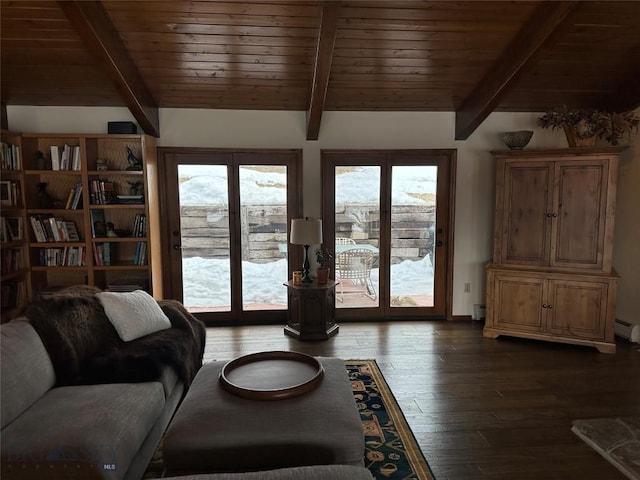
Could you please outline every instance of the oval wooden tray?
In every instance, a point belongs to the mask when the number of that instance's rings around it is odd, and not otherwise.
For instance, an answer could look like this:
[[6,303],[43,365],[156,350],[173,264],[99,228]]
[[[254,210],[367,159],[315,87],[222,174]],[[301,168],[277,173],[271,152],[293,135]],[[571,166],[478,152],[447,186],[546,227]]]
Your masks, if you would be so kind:
[[233,360],[224,365],[220,374],[220,384],[223,389],[239,397],[256,400],[280,400],[301,395],[317,387],[324,375],[324,369],[318,360],[311,356],[297,352],[285,351],[270,351],[246,355]]

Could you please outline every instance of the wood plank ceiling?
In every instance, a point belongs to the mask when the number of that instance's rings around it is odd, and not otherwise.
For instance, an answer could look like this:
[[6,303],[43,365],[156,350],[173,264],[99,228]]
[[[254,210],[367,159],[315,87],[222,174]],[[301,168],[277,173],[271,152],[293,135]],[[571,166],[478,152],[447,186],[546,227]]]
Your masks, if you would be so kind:
[[264,0],[245,2],[163,0],[159,1],[0,1],[1,101],[7,105],[127,106],[145,132],[158,136],[158,108],[269,109],[307,111],[307,139],[318,139],[323,111],[456,111],[456,139],[466,139],[492,111],[541,111],[561,105],[625,111],[640,106],[640,1],[553,1],[304,1]]

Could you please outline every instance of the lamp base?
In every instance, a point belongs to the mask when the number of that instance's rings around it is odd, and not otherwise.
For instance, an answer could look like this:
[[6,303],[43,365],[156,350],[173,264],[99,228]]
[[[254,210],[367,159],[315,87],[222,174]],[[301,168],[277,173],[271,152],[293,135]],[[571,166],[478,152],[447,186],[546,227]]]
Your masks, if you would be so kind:
[[305,252],[305,256],[303,266],[303,274],[302,283],[312,283],[313,279],[309,276],[310,262],[309,264],[308,254],[308,250],[310,245],[304,245]]

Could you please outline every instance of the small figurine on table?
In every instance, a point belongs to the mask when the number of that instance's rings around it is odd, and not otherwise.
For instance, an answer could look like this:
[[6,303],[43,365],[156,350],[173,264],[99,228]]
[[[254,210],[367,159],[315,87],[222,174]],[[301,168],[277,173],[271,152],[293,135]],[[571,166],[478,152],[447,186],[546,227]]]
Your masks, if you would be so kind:
[[127,156],[128,164],[129,164],[126,169],[126,170],[133,171],[139,171],[143,170],[142,161],[138,158],[135,155],[130,148],[131,147],[126,147],[127,151]]

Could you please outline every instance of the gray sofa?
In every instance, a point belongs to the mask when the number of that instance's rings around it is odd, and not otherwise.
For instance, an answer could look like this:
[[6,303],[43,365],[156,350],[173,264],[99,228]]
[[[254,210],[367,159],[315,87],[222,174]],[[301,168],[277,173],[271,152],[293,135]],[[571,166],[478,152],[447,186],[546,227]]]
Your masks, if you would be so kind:
[[1,387],[0,391],[1,455],[1,476],[3,480],[36,478],[77,479],[137,479],[141,478],[183,394],[184,385],[172,367],[164,368],[160,381],[129,383],[111,383],[88,385],[72,385],[57,387],[54,367],[41,339],[29,322],[24,317],[0,326],[0,347]]
[[[184,394],[202,364],[205,338],[204,326],[189,314],[179,302],[168,300],[157,301],[172,323],[170,328],[125,343],[119,339],[95,296],[96,290],[84,287],[56,292],[43,296],[28,305],[22,317],[0,326],[0,476],[3,480],[24,479],[75,479],[136,480],[142,478],[157,447]],[[206,474],[184,479],[217,480],[255,479],[266,480],[372,480],[366,468],[341,465],[318,465],[238,474]]]

